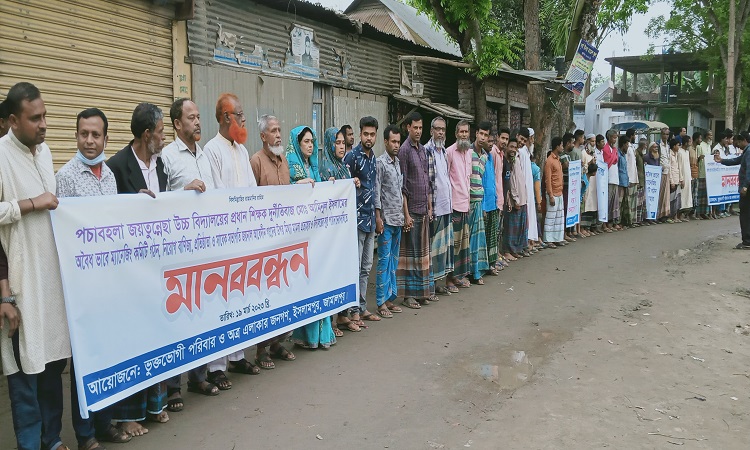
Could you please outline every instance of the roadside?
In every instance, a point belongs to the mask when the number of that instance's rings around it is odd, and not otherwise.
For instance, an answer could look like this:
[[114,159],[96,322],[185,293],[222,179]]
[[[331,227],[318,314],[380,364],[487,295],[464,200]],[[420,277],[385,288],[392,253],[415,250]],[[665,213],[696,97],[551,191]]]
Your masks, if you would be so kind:
[[[486,287],[475,286],[427,307],[375,323],[361,333],[347,333],[331,351],[296,351],[298,360],[257,376],[233,376],[234,388],[213,399],[185,393],[186,411],[171,414],[172,420],[166,425],[150,425],[151,432],[125,445],[109,445],[110,449],[194,448],[207,449],[328,448],[346,446],[368,449],[475,448],[479,449],[656,448],[746,448],[745,418],[750,410],[748,367],[750,328],[750,298],[733,293],[746,294],[750,253],[730,250],[736,242],[737,219],[649,227],[585,239],[563,249],[549,250],[515,263],[496,277],[488,277]],[[0,383],[0,448],[15,448],[4,377]],[[63,439],[74,448],[67,410]]]

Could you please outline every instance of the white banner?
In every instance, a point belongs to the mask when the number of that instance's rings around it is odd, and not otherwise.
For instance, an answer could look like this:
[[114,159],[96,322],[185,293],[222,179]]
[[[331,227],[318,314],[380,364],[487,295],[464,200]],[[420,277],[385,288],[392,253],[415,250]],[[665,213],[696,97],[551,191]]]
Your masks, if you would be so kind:
[[597,184],[597,197],[598,217],[599,221],[604,223],[608,222],[608,165],[603,159],[601,152],[597,152],[596,158],[597,168],[596,182]]
[[155,200],[145,195],[126,195],[61,199],[59,208],[51,213],[60,262],[81,410],[84,417],[158,382],[185,371],[358,304],[358,271],[355,188],[353,182],[324,183],[307,185],[215,190],[200,194],[190,191],[160,193]]
[[662,174],[662,170],[661,166],[645,165],[645,185],[646,207],[646,220],[657,220],[657,216],[660,194],[660,189]]
[[705,164],[706,174],[706,184],[709,206],[738,202],[740,198],[738,190],[739,180],[739,165],[733,166],[725,166],[714,161],[706,160]]
[[581,196],[580,192],[581,180],[581,160],[569,161],[568,170],[568,205],[566,213],[566,227],[571,227],[580,222],[580,214]]

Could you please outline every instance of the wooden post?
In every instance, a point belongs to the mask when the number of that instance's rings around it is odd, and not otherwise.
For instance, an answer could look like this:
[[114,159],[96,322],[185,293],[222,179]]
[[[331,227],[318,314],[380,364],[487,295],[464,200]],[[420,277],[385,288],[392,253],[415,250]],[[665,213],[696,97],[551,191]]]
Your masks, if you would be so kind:
[[726,128],[733,129],[733,124],[735,105],[735,43],[736,24],[735,11],[735,0],[729,0],[729,23],[728,40],[726,86],[726,99],[725,118]]

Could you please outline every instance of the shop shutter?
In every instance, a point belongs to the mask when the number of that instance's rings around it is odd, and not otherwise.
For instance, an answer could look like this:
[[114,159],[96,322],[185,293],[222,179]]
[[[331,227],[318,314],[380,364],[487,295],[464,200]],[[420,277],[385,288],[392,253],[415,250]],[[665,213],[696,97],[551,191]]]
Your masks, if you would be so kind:
[[10,86],[21,81],[33,82],[41,91],[47,108],[47,142],[53,153],[56,169],[68,161],[75,153],[75,121],[77,113],[88,107],[98,107],[104,111],[109,121],[109,142],[106,152],[111,156],[131,140],[130,120],[133,109],[140,102],[151,102],[162,108],[166,117],[173,98],[172,57],[172,9],[158,7],[145,0],[102,1],[98,0],[3,0],[0,4],[0,99],[4,98]]

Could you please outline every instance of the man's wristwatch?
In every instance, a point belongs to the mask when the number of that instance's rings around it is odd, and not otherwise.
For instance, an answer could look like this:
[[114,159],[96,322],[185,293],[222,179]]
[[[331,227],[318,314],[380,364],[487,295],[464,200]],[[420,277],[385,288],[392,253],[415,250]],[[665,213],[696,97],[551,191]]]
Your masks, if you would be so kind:
[[4,304],[6,303],[10,304],[14,306],[18,306],[16,304],[16,297],[15,295],[11,295],[7,297],[1,297],[0,299],[0,303]]

